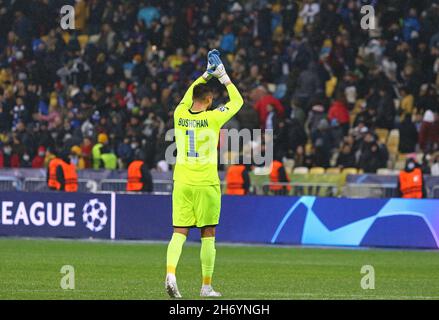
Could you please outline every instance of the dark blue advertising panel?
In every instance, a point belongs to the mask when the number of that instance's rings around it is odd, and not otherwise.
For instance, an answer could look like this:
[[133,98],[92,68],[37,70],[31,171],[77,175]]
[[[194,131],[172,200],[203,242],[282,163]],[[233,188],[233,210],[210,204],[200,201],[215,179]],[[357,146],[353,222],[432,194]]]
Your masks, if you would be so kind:
[[[290,243],[296,230],[300,230],[300,244],[311,245],[387,247],[439,248],[439,201],[428,199],[355,199],[331,198],[302,197],[296,199],[295,203],[284,215],[271,239],[271,243]],[[299,222],[297,217],[301,217]]]
[[[277,244],[384,247],[419,248],[439,248],[439,200],[431,199],[414,200],[408,199],[350,199],[338,198],[263,196],[223,196],[220,224],[217,231],[218,242]],[[60,237],[81,238],[136,239],[143,240],[169,240],[172,233],[172,196],[166,195],[90,194],[42,193],[0,193],[0,236]],[[199,230],[194,229],[190,232],[189,240],[199,240]]]
[[172,234],[172,200],[171,196],[165,195],[140,195],[118,194],[116,197],[116,210],[117,214],[116,227],[116,239],[133,239],[156,240],[168,240]]
[[44,237],[90,238],[111,238],[111,218],[112,214],[111,199],[111,195],[91,194],[84,194],[80,193],[72,194],[55,192],[51,193],[2,192],[0,194],[0,236],[21,236]]
[[[217,233],[217,241],[228,242],[308,245],[397,247],[418,248],[439,248],[439,200],[425,199],[421,200],[401,199],[363,199],[321,198],[309,196],[297,197],[248,196],[223,196],[220,224]],[[128,239],[168,240],[172,232],[171,224],[172,196],[137,196],[117,195],[117,238]],[[193,229],[189,236],[189,240],[199,240],[199,230]]]

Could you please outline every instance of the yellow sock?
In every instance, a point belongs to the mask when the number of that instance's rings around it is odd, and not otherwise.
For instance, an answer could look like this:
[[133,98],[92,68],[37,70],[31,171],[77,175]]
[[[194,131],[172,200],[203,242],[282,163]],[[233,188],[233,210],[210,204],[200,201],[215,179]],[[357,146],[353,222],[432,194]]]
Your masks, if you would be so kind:
[[210,277],[203,277],[203,285],[211,285],[212,281],[212,278]]
[[180,233],[174,233],[168,246],[167,253],[167,273],[170,273],[175,274],[178,263],[182,250],[182,248],[186,240],[186,236]]
[[200,256],[202,267],[203,285],[211,285],[214,268],[216,254],[215,243],[215,237],[207,237],[201,239],[201,243],[202,243],[201,247]]

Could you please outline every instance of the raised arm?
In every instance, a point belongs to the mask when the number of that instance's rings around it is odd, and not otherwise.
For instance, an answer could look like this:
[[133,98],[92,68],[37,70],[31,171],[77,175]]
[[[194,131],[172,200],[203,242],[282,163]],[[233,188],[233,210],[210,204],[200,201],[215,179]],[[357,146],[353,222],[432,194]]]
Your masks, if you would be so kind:
[[226,105],[218,108],[213,111],[215,114],[215,118],[221,128],[224,124],[228,121],[240,110],[243,105],[243,99],[241,95],[235,85],[230,81],[226,86],[230,100]]
[[243,99],[241,95],[236,87],[231,81],[219,56],[219,52],[217,51],[211,55],[212,65],[216,66],[215,70],[209,72],[218,79],[227,89],[230,101],[224,106],[218,108],[214,110],[215,114],[215,118],[221,127],[225,123],[239,111],[243,104]]

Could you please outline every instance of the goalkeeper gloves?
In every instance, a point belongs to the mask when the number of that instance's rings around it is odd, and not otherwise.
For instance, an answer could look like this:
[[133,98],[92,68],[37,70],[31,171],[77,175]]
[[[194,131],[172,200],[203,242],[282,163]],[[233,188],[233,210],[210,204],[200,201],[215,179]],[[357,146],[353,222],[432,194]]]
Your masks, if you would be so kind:
[[210,80],[212,77],[213,75],[208,71],[213,71],[216,69],[216,65],[215,65],[213,60],[212,59],[212,55],[215,54],[219,55],[219,51],[215,49],[208,52],[208,54],[207,68],[202,76],[206,81]]
[[218,50],[214,49],[208,53],[208,66],[207,73],[212,76],[216,77],[220,82],[221,84],[225,84],[231,81],[220,58],[220,53]]

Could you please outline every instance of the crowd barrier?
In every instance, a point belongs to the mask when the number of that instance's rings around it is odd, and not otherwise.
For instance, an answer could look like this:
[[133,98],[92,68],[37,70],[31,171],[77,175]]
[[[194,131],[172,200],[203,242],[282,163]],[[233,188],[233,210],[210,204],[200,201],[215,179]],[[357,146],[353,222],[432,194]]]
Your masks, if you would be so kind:
[[[366,174],[356,175],[334,174],[290,174],[291,188],[287,195],[294,196],[340,197],[359,198],[388,198],[397,196],[397,176]],[[0,192],[11,191],[45,192],[49,191],[46,180],[46,169],[23,169],[0,169]],[[94,170],[88,169],[78,171],[78,186],[80,192],[120,192],[126,190],[126,170]],[[155,193],[171,193],[173,184],[172,172],[152,172]],[[250,193],[260,195],[273,195],[269,187],[270,183],[268,175],[257,175],[250,173],[251,186]],[[439,198],[439,177],[424,175],[428,198]],[[224,184],[224,172],[219,171],[219,177]]]
[[[221,242],[308,245],[425,248],[439,248],[439,200],[429,199],[418,200],[396,199],[361,199],[323,198],[311,196],[293,197],[280,196],[276,197],[264,196],[223,196],[222,203],[221,219],[216,239]],[[171,223],[172,199],[170,195],[120,194],[115,193],[101,194],[78,193],[72,194],[62,193],[0,192],[0,236],[83,238],[161,240],[168,240],[172,232]],[[199,240],[199,231],[193,230],[189,235],[189,240]]]

